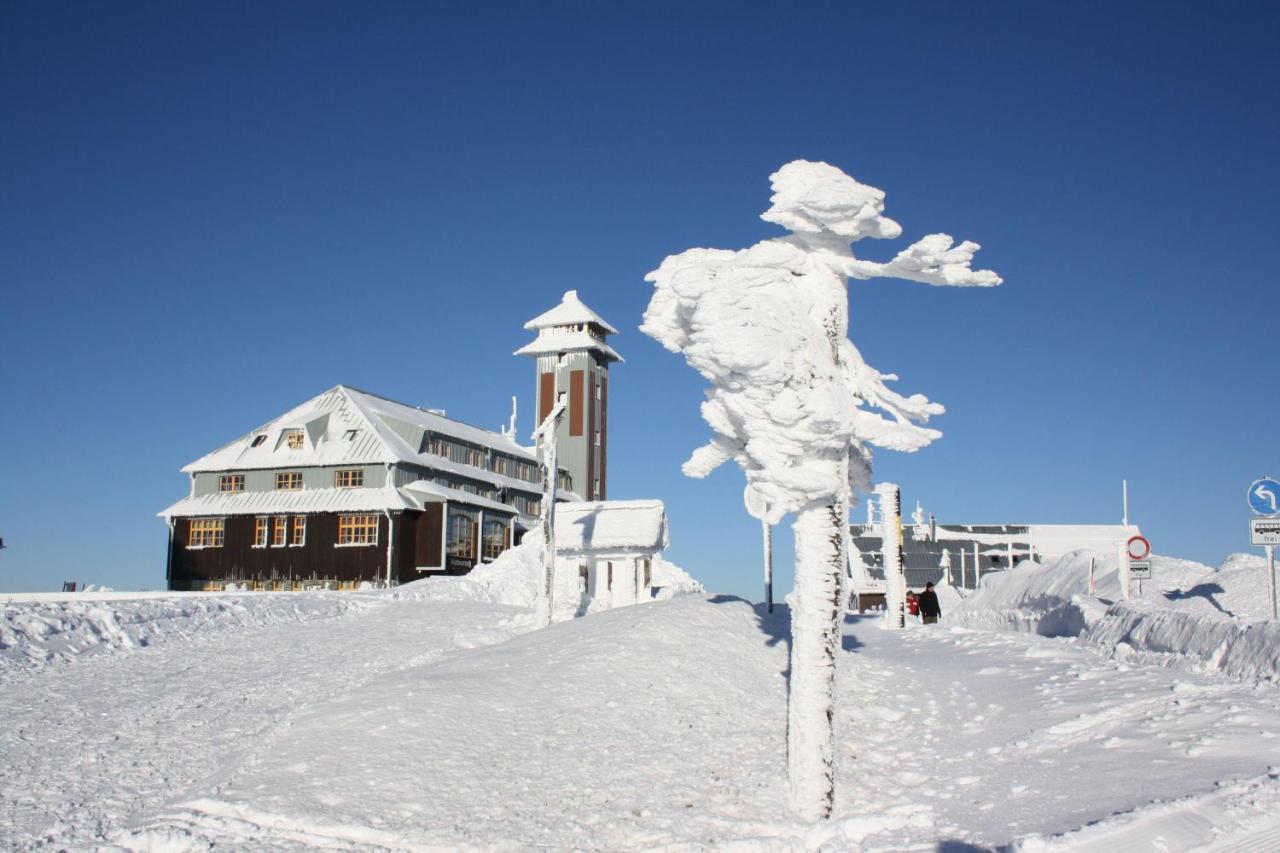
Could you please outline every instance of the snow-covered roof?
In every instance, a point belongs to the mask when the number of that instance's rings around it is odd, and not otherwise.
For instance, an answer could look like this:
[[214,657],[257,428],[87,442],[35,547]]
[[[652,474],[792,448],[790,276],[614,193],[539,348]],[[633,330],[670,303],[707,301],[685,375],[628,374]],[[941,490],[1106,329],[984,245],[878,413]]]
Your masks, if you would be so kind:
[[405,496],[400,489],[392,487],[375,488],[336,488],[215,493],[200,496],[184,498],[158,514],[163,517],[211,515],[248,515],[282,513],[341,512],[368,512],[388,510],[421,509],[420,504]]
[[608,360],[622,362],[622,357],[608,344],[586,331],[574,331],[544,330],[531,342],[515,351],[514,355],[528,355],[532,356],[579,350],[595,350],[603,354]]
[[[424,432],[445,435],[536,463],[536,455],[506,435],[466,424],[442,415],[343,385],[338,385],[182,468],[183,472],[242,470],[294,467],[409,462],[435,468],[441,467],[442,457],[421,451]],[[509,485],[515,482],[475,466],[457,465],[468,476]],[[302,431],[302,447],[289,449],[286,435],[292,430]],[[521,482],[522,487],[536,490],[536,486]]]
[[668,542],[667,524],[664,503],[659,500],[571,502],[557,505],[555,534],[557,551],[569,554],[655,553],[665,548]]
[[163,517],[257,515],[301,513],[379,512],[383,511],[422,510],[426,504],[450,501],[515,516],[526,526],[531,526],[536,520],[521,514],[514,507],[464,491],[447,487],[423,479],[399,488],[389,486],[376,488],[336,488],[215,493],[182,499],[157,515]]
[[[417,480],[403,487],[401,491],[411,494],[417,501],[419,510],[425,503],[436,503],[446,500],[465,503],[479,508],[497,510],[512,514],[518,514],[514,507],[461,490],[449,487],[427,480]],[[530,524],[535,520],[521,515],[521,519]]]
[[598,325],[610,334],[617,334],[617,329],[613,327],[598,314],[583,303],[579,298],[576,290],[568,290],[564,295],[560,304],[524,324],[524,329],[541,329],[556,326],[563,326],[589,323]]

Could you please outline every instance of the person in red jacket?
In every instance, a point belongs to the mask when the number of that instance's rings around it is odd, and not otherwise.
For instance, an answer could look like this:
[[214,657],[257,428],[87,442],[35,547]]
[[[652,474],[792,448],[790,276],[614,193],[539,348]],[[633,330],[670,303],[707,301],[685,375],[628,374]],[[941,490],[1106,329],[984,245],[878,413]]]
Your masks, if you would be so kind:
[[919,611],[919,600],[916,593],[913,591],[908,590],[906,600],[908,613],[912,616],[918,615]]
[[934,584],[930,581],[923,592],[919,595],[918,606],[924,624],[935,624],[942,614],[939,601],[933,588]]

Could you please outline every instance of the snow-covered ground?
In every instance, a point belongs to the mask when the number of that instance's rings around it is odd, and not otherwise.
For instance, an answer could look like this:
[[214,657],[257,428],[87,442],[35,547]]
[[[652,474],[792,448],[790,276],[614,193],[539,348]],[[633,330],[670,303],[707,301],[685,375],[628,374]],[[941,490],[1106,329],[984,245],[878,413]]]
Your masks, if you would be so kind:
[[[992,617],[986,630],[957,623],[978,621],[976,604],[988,596],[993,612],[1053,602],[1037,584],[1065,583],[1064,577],[994,577],[960,606],[944,596],[945,623],[885,632],[875,617],[849,617],[838,683],[838,788],[833,820],[810,825],[794,819],[786,798],[785,735],[788,613],[780,607],[773,615],[732,596],[678,595],[652,604],[593,612],[537,631],[520,590],[528,577],[516,558],[468,578],[421,582],[388,592],[180,596],[95,601],[5,603],[6,660],[0,673],[0,849],[945,849],[950,844],[1017,845],[1020,850],[1274,849],[1280,836],[1280,692],[1274,683],[1219,668],[1156,665],[1158,658],[1103,649],[1101,638],[1045,637],[1014,619]],[[1188,564],[1186,595],[1162,598],[1169,613],[1200,614],[1205,571],[1224,588],[1213,600],[1230,610],[1230,571],[1241,572],[1241,586],[1257,584],[1248,561],[1230,560],[1221,570]],[[103,635],[130,641],[88,643],[77,632],[87,623],[122,626]],[[1150,588],[1135,609],[1160,605]],[[1230,615],[1205,618],[1260,625]]]

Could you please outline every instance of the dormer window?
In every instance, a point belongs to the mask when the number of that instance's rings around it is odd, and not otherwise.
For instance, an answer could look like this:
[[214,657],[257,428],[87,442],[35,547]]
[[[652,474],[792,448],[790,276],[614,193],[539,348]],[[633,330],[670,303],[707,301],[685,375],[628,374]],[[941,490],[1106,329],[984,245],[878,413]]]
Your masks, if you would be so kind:
[[291,450],[299,450],[304,448],[304,432],[300,429],[292,429],[285,432],[285,438],[286,446]]
[[219,492],[243,492],[245,487],[245,474],[228,474],[219,476]]
[[266,434],[258,434],[252,439],[251,443],[251,447],[257,447],[263,443],[266,440],[267,436]]

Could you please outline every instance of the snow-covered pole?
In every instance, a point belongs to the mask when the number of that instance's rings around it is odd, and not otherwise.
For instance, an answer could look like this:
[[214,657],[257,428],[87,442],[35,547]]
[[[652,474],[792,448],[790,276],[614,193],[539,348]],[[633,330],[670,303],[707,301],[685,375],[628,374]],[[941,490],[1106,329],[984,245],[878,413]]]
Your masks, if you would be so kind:
[[975,589],[980,585],[981,573],[981,568],[979,548],[979,544],[975,541],[973,548],[973,554],[975,570]]
[[961,566],[961,587],[967,589],[968,585],[967,571],[966,554],[965,550],[962,547],[959,551]]
[[1124,542],[1117,546],[1118,569],[1122,595],[1125,600],[1129,600],[1131,596],[1130,587],[1130,570],[1127,546]]
[[1007,541],[1006,545],[1008,565],[1010,570],[1014,568],[1014,561],[1013,540],[1011,535]]
[[887,608],[886,627],[893,629],[903,628],[905,624],[906,583],[902,557],[902,526],[900,512],[900,488],[893,483],[881,483],[875,488],[880,502],[882,549],[886,587],[886,604]]
[[768,614],[773,612],[772,554],[772,526],[766,521],[762,521],[763,552],[764,566],[764,581],[766,606]]
[[564,401],[557,399],[535,435],[542,450],[545,473],[543,493],[540,514],[544,543],[544,581],[543,596],[538,606],[546,608],[544,623],[548,625],[552,622],[554,610],[554,595],[556,560],[554,523],[558,478],[557,437],[558,426],[565,410]]
[[947,586],[953,586],[952,582],[951,559],[949,550],[944,548],[941,555],[940,562],[940,566],[944,571],[944,578]]

